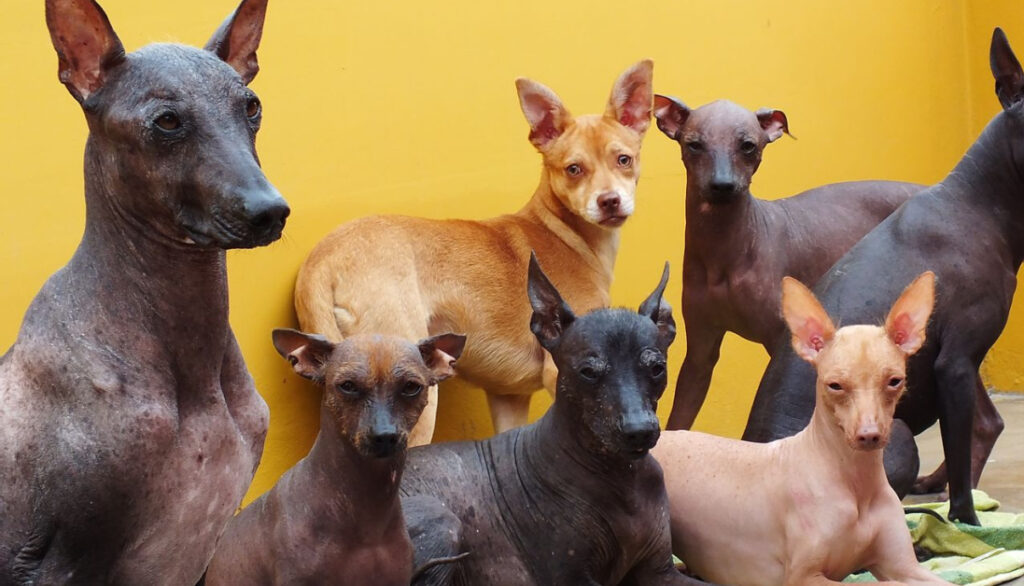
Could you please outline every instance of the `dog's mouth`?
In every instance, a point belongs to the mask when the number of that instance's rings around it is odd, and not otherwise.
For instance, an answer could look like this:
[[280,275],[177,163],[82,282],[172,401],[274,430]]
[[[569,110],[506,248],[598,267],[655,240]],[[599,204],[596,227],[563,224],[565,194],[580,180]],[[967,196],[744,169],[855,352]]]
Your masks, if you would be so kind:
[[626,222],[630,215],[621,214],[617,215],[608,216],[600,220],[598,224],[605,227],[614,228],[620,227]]
[[637,460],[642,458],[649,454],[650,448],[631,448],[626,450],[625,454],[629,459]]
[[278,222],[251,225],[245,222],[234,221],[215,214],[206,225],[201,227],[185,220],[180,224],[185,234],[181,241],[185,244],[205,248],[238,249],[254,248],[267,245],[279,239],[282,235],[285,224],[284,218]]

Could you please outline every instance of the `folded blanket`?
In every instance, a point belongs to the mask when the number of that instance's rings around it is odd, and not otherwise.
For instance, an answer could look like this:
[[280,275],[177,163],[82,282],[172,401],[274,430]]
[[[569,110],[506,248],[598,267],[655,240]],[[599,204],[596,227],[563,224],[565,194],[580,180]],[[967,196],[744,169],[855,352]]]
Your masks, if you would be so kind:
[[[945,523],[925,513],[907,514],[907,524],[916,545],[929,551],[935,556],[921,564],[946,580],[958,585],[986,586],[1004,583],[1024,575],[1024,514],[995,512],[1000,504],[982,491],[974,490],[973,495],[981,526],[977,527],[958,523]],[[927,503],[913,506],[933,510],[946,518],[950,504],[945,503]],[[875,582],[868,572],[848,577],[844,582]]]

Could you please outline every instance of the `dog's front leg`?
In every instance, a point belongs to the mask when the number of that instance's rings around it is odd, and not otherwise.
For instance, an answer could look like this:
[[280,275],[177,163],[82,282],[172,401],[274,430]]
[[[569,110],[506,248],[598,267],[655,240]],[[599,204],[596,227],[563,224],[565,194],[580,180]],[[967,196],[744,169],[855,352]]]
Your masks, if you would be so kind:
[[950,508],[949,519],[976,525],[980,524],[974,509],[971,491],[971,439],[975,406],[975,389],[977,369],[971,362],[967,354],[954,343],[943,348],[935,362],[935,372],[938,398],[940,427],[944,454],[947,465],[949,480]]

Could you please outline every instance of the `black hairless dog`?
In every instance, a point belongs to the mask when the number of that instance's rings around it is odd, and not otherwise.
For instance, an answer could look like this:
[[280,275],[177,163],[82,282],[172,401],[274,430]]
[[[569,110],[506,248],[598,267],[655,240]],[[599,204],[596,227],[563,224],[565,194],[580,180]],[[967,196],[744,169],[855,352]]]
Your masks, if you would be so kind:
[[266,0],[244,0],[203,50],[168,44],[151,45],[127,55],[101,8],[93,0],[46,0],[46,19],[59,59],[59,78],[82,106],[90,131],[85,153],[86,226],[81,243],[70,262],[47,281],[27,311],[16,342],[0,362],[0,584],[195,584],[202,576],[224,527],[242,500],[261,457],[268,418],[267,406],[257,393],[229,325],[225,249],[263,246],[280,237],[289,208],[261,171],[253,146],[260,121],[260,102],[246,85],[257,72],[256,49],[261,36]]
[[[895,411],[916,434],[939,420],[948,471],[952,518],[977,525],[970,488],[972,480],[971,431],[979,385],[978,367],[1005,325],[1024,251],[1024,73],[1001,30],[996,29],[991,44],[991,66],[1003,111],[995,117],[946,179],[910,200],[840,259],[814,288],[829,314],[844,324],[879,323],[887,309],[914,276],[929,269],[937,274],[936,304],[924,347],[909,360],[908,392]],[[790,351],[782,351],[789,339],[780,339],[758,391],[744,438],[762,441],[793,434],[807,424],[814,407],[814,372]],[[977,476],[988,453],[972,464]]]
[[[670,309],[660,301],[668,273],[637,313],[623,309],[601,309],[576,317],[532,258],[528,286],[533,313],[530,327],[558,366],[556,402],[539,421],[483,441],[428,445],[410,450],[402,490],[407,495],[436,495],[462,522],[465,549],[470,553],[459,568],[463,584],[540,585],[695,584],[672,566],[666,495],[660,467],[648,453],[660,436],[655,406],[666,385],[666,351],[675,334]],[[410,518],[410,533],[415,532],[416,521]]]

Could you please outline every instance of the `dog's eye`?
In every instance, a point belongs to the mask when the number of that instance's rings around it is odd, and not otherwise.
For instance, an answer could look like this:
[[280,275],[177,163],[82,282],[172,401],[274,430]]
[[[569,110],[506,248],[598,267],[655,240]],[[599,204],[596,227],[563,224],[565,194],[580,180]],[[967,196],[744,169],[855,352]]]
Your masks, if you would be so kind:
[[155,124],[163,130],[169,132],[177,130],[181,127],[181,120],[174,112],[165,112],[155,119]]
[[346,380],[336,385],[336,388],[343,394],[351,396],[358,394],[357,386],[354,382],[350,380]]
[[688,150],[694,153],[698,153],[703,152],[704,148],[704,144],[699,141],[689,141],[685,143]]
[[752,154],[756,149],[757,144],[750,140],[743,140],[740,145],[740,150],[745,154]]
[[250,119],[255,119],[260,115],[261,111],[261,103],[257,98],[253,97],[248,100],[246,107],[246,116]]
[[593,381],[597,380],[599,375],[596,369],[589,366],[583,366],[579,371],[580,376],[586,380]]
[[659,363],[654,363],[651,367],[651,373],[654,378],[659,378],[664,375],[666,371],[666,367],[663,363],[657,362]]
[[903,379],[899,377],[892,377],[888,382],[888,386],[893,389],[899,388],[903,384]]
[[632,157],[628,155],[623,154],[618,156],[617,160],[620,167],[627,167],[631,165],[632,161]]
[[402,395],[406,397],[414,397],[418,395],[423,391],[424,387],[423,385],[417,382],[413,381],[408,381],[405,385],[402,391]]
[[842,386],[838,383],[836,382],[832,382],[827,385],[829,389],[830,389],[834,391],[841,391],[843,390]]
[[572,164],[567,166],[565,170],[568,175],[575,177],[581,175],[583,171],[582,167],[578,164]]

